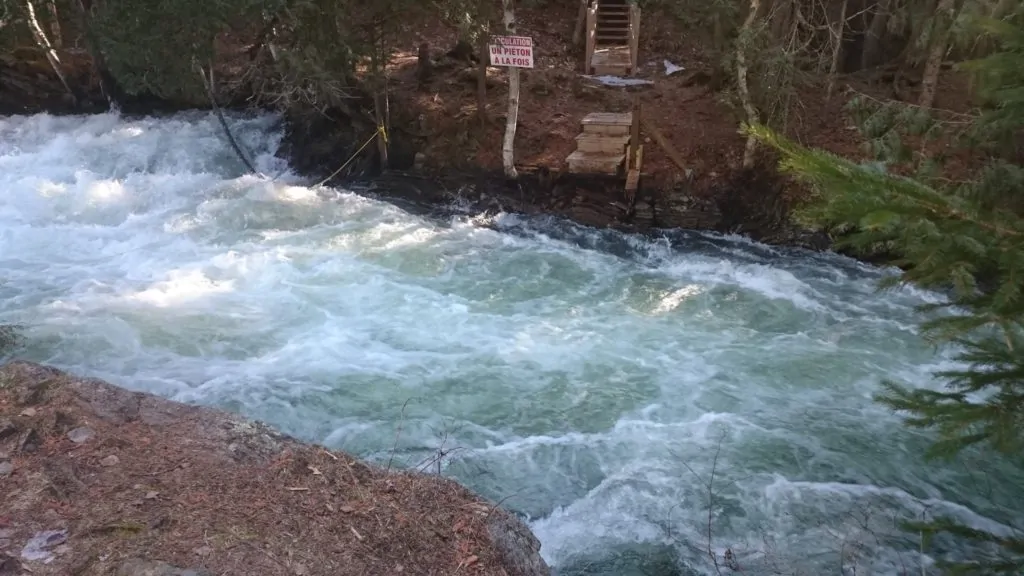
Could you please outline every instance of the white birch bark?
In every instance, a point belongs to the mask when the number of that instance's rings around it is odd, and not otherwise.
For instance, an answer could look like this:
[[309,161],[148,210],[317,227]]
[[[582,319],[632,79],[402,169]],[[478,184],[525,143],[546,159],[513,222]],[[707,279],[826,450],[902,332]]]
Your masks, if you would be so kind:
[[[509,79],[509,95],[506,127],[502,149],[502,158],[504,170],[506,177],[512,179],[518,178],[514,163],[514,143],[518,117],[520,87],[519,82],[519,67],[508,67]],[[514,0],[502,0],[503,8],[503,22],[507,35],[516,35],[516,26],[514,8]]]
[[[753,125],[760,123],[759,114],[752,100],[748,84],[748,65],[746,56],[747,44],[750,40],[755,22],[760,8],[760,0],[751,0],[748,15],[741,29],[736,56],[737,80],[739,94],[747,117],[748,124]],[[749,135],[746,142],[743,159],[743,168],[751,168],[754,164],[754,157],[757,141],[753,135]]]
[[34,37],[39,47],[43,49],[50,64],[67,91],[74,99],[75,95],[69,84],[61,68],[60,61],[56,51],[41,26],[36,16],[35,10],[31,0],[26,0],[25,4],[29,27],[31,28]]

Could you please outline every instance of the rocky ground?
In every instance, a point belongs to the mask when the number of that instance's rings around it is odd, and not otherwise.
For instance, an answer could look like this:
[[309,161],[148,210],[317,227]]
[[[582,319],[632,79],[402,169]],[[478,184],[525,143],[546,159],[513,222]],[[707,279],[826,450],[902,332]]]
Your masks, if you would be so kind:
[[538,552],[540,545],[524,524],[494,503],[484,501],[457,484],[440,477],[371,467],[347,455],[290,439],[265,426],[210,409],[183,405],[147,394],[131,392],[94,379],[83,379],[40,365],[15,361],[0,368],[0,575],[122,576],[279,575],[373,575],[378,574],[531,576],[549,574]]

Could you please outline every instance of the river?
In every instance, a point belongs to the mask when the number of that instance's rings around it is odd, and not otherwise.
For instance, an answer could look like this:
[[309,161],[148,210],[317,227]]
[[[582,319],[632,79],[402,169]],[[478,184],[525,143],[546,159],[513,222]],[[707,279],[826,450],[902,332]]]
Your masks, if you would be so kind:
[[[419,215],[341,190],[303,187],[274,154],[281,135],[273,117],[233,118],[234,131],[269,177],[246,176],[209,114],[184,114],[162,119],[126,119],[109,114],[84,117],[0,117],[0,322],[23,325],[19,356],[178,400],[225,408],[267,421],[290,434],[376,460],[448,474],[526,517],[543,544],[543,555],[559,574],[657,575],[714,573],[706,549],[730,554],[746,574],[917,574],[933,557],[919,554],[919,538],[895,528],[894,520],[946,513],[975,527],[1000,532],[1022,520],[1024,473],[971,455],[952,463],[924,461],[929,434],[904,428],[899,417],[871,400],[884,378],[934,388],[931,370],[952,366],[951,351],[933,349],[918,336],[916,306],[938,297],[909,287],[880,293],[875,284],[888,272],[833,255],[772,248],[737,238],[678,232],[647,238],[510,215]],[[940,540],[941,554],[963,558],[977,551]]]

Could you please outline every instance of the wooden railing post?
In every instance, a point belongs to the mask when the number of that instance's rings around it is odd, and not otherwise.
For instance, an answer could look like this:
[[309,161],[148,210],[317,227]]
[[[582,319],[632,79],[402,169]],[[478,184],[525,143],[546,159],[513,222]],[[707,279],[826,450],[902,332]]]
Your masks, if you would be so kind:
[[638,94],[634,94],[633,98],[629,145],[627,163],[627,171],[638,168],[636,161],[638,151],[640,144],[640,129],[642,114],[640,99]]
[[630,75],[635,77],[637,69],[639,45],[640,23],[641,11],[639,6],[635,3],[630,3],[629,22],[630,44],[629,48],[630,52]]
[[586,23],[586,46],[584,74],[590,75],[592,71],[592,61],[596,43],[596,35],[598,0],[593,0],[587,10]]

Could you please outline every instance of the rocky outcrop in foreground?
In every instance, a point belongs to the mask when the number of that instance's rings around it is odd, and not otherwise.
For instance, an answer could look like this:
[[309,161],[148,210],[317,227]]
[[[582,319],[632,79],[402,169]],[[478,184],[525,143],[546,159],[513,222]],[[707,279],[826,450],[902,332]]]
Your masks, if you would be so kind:
[[37,575],[199,576],[204,575],[312,575],[443,574],[530,576],[550,574],[539,554],[540,544],[519,519],[452,481],[436,476],[389,471],[365,464],[345,454],[298,442],[263,425],[207,408],[184,405],[147,394],[128,391],[94,379],[84,379],[33,363],[13,362],[0,368],[0,576]]

